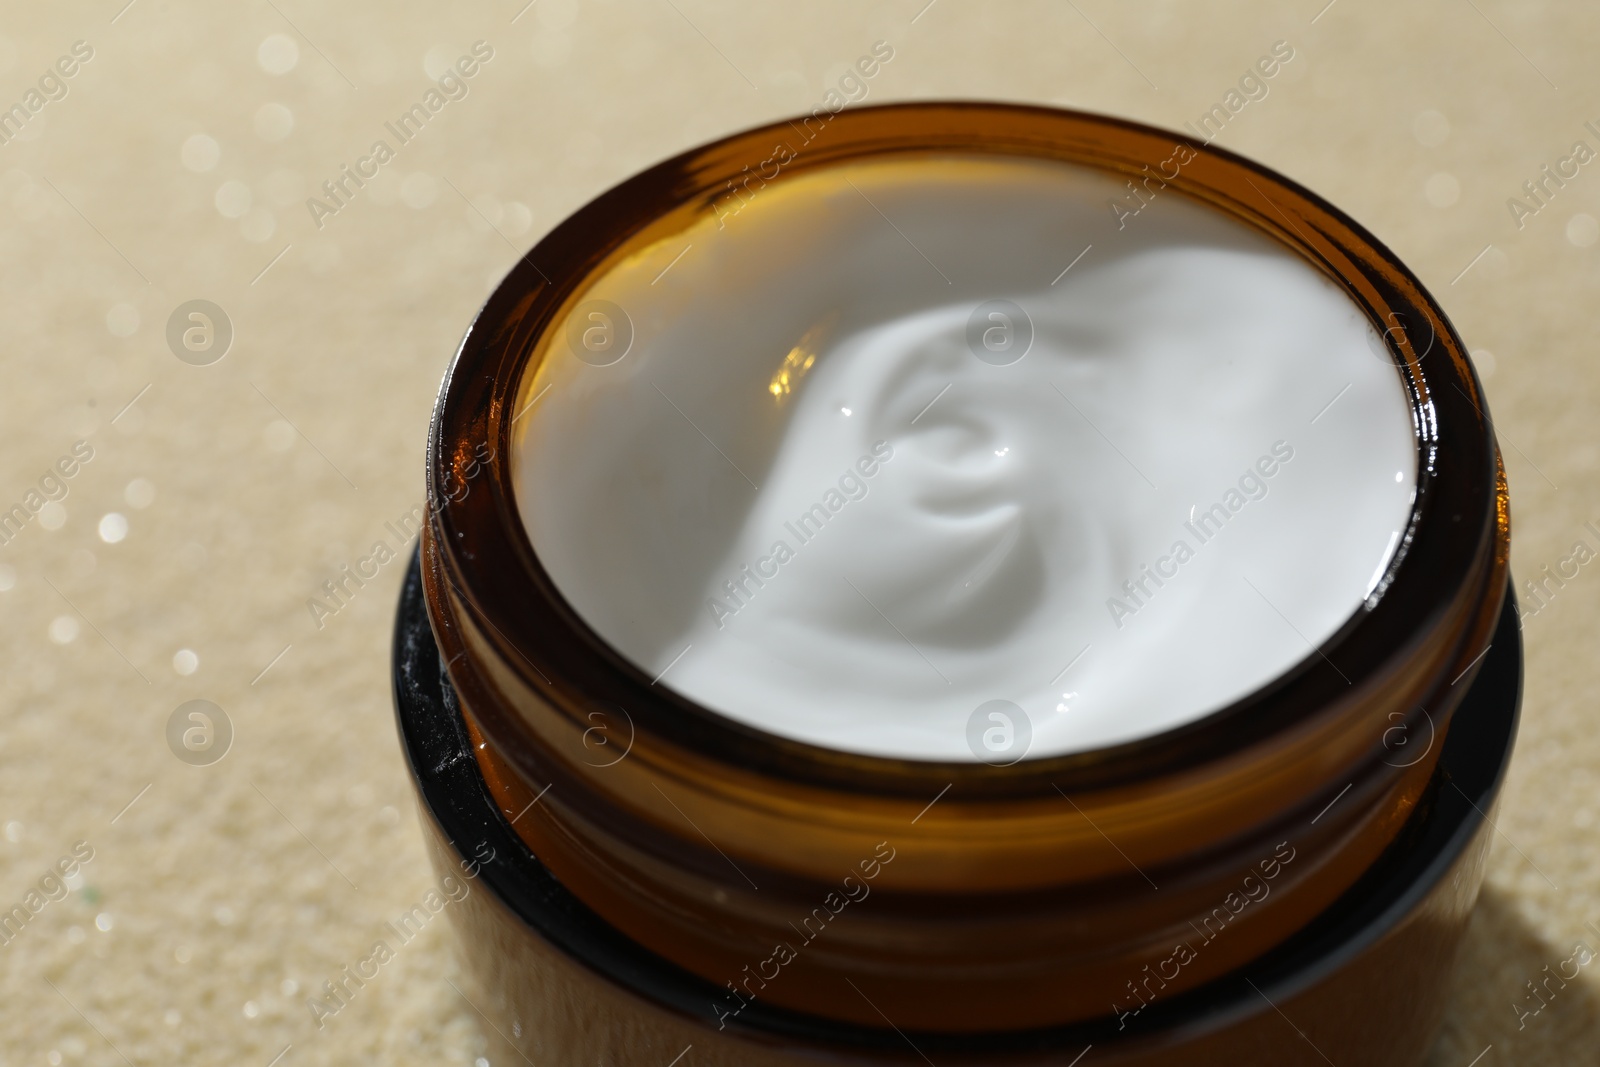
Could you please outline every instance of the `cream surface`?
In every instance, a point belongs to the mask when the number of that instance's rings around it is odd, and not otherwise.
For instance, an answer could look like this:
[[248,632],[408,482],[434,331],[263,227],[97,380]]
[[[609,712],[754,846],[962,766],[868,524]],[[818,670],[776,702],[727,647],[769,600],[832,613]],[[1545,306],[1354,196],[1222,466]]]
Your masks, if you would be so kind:
[[784,178],[756,192],[736,214],[707,219],[618,263],[594,282],[523,393],[512,462],[520,510],[534,548],[563,595],[599,634],[662,684],[732,719],[793,739],[851,752],[925,760],[1012,762],[1126,742],[1191,722],[1254,691],[1311,655],[1364,605],[1392,556],[1413,506],[1416,458],[1410,403],[1379,336],[1341,290],[1289,251],[1170,190],[1120,226],[1107,202],[1128,190],[1095,172],[1041,161],[935,157],[840,167]]

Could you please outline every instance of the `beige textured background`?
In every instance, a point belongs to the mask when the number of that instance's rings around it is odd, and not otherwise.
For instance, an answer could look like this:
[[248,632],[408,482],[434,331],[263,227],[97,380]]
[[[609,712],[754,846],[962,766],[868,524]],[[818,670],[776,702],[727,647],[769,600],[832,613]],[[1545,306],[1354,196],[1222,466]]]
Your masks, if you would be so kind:
[[[95,852],[68,898],[49,904],[0,954],[0,1066],[31,1064],[468,1064],[481,1054],[479,1022],[455,990],[449,930],[437,921],[319,1031],[305,994],[365,954],[385,923],[430,886],[391,716],[387,650],[399,564],[317,630],[305,600],[419,500],[425,423],[444,364],[471,315],[520,250],[585,200],[654,160],[729,131],[814,106],[847,65],[881,37],[897,54],[872,84],[870,100],[959,96],[1054,102],[1176,126],[1208,109],[1279,38],[1298,55],[1219,139],[1321,192],[1381,236],[1434,290],[1479,358],[1509,458],[1519,575],[1557,563],[1600,517],[1593,327],[1600,272],[1600,164],[1588,166],[1519,232],[1505,202],[1600,120],[1600,8],[1503,0],[1225,2],[1202,5],[1165,0],[982,4],[961,0],[746,5],[696,0],[520,0],[425,3],[155,0],[8,4],[0,27],[0,107],[12,104],[80,38],[96,54],[0,157],[0,508],[12,505],[81,437],[96,451],[65,497],[0,550],[0,904],[10,908],[79,839]],[[1525,981],[1600,938],[1594,835],[1600,803],[1591,627],[1600,615],[1600,567],[1588,566],[1529,624],[1524,723],[1484,892],[1436,1065],[1590,1063],[1600,1042],[1600,982],[1591,969],[1517,1029]],[[317,230],[303,201],[429,87],[429,74],[482,38],[495,58],[354,203]],[[198,696],[224,707],[237,733],[230,753],[211,767],[187,767],[168,750],[163,727],[177,704]],[[168,351],[163,326],[178,303],[202,296],[225,308],[237,336],[221,363],[192,368]]]

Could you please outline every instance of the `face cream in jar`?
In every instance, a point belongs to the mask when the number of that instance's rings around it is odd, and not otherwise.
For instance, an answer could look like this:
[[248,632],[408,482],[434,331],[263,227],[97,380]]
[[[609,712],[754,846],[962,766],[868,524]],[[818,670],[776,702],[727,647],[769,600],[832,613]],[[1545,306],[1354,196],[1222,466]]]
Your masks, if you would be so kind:
[[[906,1039],[941,1062],[1046,1062],[1096,1043],[1138,1063],[1145,1050],[1258,1050],[1277,1017],[1247,997],[1251,982],[1300,1006],[1304,1029],[1365,1063],[1410,1063],[1444,992],[1442,965],[1395,994],[1390,954],[1447,958],[1477,885],[1483,838],[1467,807],[1490,804],[1510,738],[1519,652],[1505,625],[1507,513],[1497,454],[1476,381],[1451,328],[1411,275],[1366,233],[1307,192],[1238,158],[1144,128],[1072,113],[995,105],[920,104],[842,112],[826,125],[779,124],[687,153],[609,191],[543,239],[488,302],[445,380],[430,442],[431,513],[414,600],[403,603],[396,665],[426,663],[405,604],[425,606],[444,676],[401,670],[401,720],[444,862],[474,856],[498,903],[462,922],[475,979],[507,1023],[573,1060],[696,1052],[728,1063],[897,1062]],[[1406,1017],[1364,1045],[1336,1020],[1388,995]],[[627,1041],[585,1022],[599,1013],[625,1016]],[[1381,915],[1350,902],[1395,900]]]
[[[887,758],[938,760],[1056,756],[1134,740],[1192,722],[1273,681],[1344,626],[1376,586],[1410,516],[1417,461],[1410,402],[1384,343],[1356,304],[1297,254],[1177,196],[1120,234],[1107,220],[1122,183],[1076,165],[1018,158],[935,156],[818,168],[764,190],[733,218],[709,218],[630,257],[594,281],[559,332],[577,345],[545,361],[529,387],[541,402],[517,426],[511,472],[531,542],[559,591],[590,627],[662,685],[743,724],[812,745]],[[1006,752],[968,744],[974,710],[996,699],[1014,707]]]

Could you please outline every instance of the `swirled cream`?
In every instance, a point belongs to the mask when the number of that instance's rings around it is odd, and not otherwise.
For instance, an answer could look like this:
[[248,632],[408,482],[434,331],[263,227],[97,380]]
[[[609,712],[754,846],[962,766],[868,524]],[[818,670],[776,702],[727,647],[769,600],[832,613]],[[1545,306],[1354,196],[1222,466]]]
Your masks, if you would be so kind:
[[1093,170],[1017,158],[936,156],[840,166],[788,176],[607,268],[584,293],[523,391],[512,466],[521,514],[534,549],[561,593],[596,632],[660,683],[729,718],[790,739],[850,752],[924,760],[973,761],[1011,744],[1030,759],[1106,746],[1182,726],[1247,696],[1309,657],[1354,615],[1379,582],[1411,515],[1417,462],[1410,402],[1382,340],[1348,297],[1302,258],[1170,189],[1123,223],[1107,205],[1127,190]]

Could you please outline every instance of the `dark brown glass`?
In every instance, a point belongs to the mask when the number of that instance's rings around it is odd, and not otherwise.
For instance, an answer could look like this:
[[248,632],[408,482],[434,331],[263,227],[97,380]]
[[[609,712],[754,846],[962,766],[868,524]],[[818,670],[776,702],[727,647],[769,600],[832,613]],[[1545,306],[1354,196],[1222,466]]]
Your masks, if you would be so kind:
[[[607,264],[702,217],[797,129],[785,122],[731,137],[660,164],[606,193],[561,224],[512,270],[468,332],[440,395],[428,448],[430,516],[422,544],[428,612],[491,791],[535,853],[578,898],[634,941],[728,990],[729,1012],[751,996],[829,1019],[926,1031],[987,1032],[1061,1024],[1132,1006],[1139,990],[1170,995],[1242,966],[1300,930],[1374,863],[1419,801],[1456,706],[1473,676],[1504,598],[1509,529],[1505,482],[1478,383],[1452,327],[1412,275],[1362,228],[1296,184],[1221,150],[1201,147],[1165,184],[1292,248],[1344,289],[1386,337],[1414,412],[1419,461],[1416,505],[1393,562],[1367,605],[1328,641],[1267,687],[1190,725],[1128,744],[1005,767],[883,759],[818,748],[738,724],[660,686],[596,635],[565,602],[541,566],[520,520],[509,467],[511,423],[564,315]],[[1011,105],[939,103],[856,109],[836,115],[774,181],[842,161],[955,152],[1050,158],[1141,179],[1187,142],[1175,135],[1102,117]],[[1219,936],[1167,978],[1175,944],[1191,941],[1276,860],[1269,893],[1235,913]],[[831,913],[845,875],[861,880],[884,849],[865,900]],[[809,942],[800,926],[819,906],[830,911],[825,934]],[[769,979],[776,949],[798,949]]]

